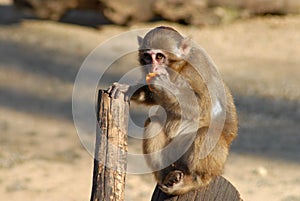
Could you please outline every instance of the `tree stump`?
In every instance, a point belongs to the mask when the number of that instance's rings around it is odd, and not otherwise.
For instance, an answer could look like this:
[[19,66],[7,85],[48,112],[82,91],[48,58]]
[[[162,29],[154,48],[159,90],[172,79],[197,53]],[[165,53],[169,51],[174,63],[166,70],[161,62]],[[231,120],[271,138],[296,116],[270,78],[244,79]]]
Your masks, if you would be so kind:
[[121,94],[119,98],[115,99],[110,97],[103,89],[99,91],[97,106],[97,117],[98,125],[97,123],[96,141],[94,161],[93,182],[92,188],[91,201],[123,201],[124,199],[125,180],[127,164],[127,133],[129,109],[129,103],[124,101],[124,94]]
[[151,200],[152,201],[241,201],[240,195],[233,185],[224,178],[222,176],[218,176],[220,177],[215,178],[209,185],[203,188],[196,190],[190,192],[186,194],[178,196],[174,196],[166,194],[159,189],[157,185],[155,189]]

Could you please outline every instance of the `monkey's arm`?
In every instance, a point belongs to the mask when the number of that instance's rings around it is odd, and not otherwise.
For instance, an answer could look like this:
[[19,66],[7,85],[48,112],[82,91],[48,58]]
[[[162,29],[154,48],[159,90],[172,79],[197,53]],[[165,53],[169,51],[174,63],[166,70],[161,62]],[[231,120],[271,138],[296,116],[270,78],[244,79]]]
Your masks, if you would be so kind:
[[153,93],[152,93],[147,85],[144,86],[136,90],[131,97],[130,100],[135,101],[135,102],[144,104],[149,105],[155,105],[156,103],[156,102],[153,97]]
[[130,101],[132,101],[143,104],[150,105],[155,105],[156,103],[153,97],[153,95],[148,86],[146,85],[145,85],[141,87],[137,86],[132,86],[115,82],[114,84],[109,87],[107,91],[110,95],[111,97],[115,98],[119,97],[120,93],[124,93],[125,95],[125,99],[128,101],[130,97]]
[[[198,98],[193,89],[184,78],[180,76],[176,78],[171,81],[169,75],[167,74],[161,74],[152,78],[151,82],[149,87],[152,93],[156,98],[158,100],[159,104],[166,107],[165,109],[166,109],[170,108],[171,110],[176,109],[184,110],[186,112],[190,114],[191,113],[193,114],[195,110],[195,105],[198,105],[197,101],[197,97]],[[194,115],[197,116],[198,113]],[[195,117],[190,117],[193,118]]]

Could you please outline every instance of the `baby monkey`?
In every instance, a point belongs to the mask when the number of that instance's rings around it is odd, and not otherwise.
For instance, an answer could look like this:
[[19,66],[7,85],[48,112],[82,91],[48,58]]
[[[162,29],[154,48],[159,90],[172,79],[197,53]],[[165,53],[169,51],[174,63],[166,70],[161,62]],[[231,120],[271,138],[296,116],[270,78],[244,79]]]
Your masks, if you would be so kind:
[[[235,106],[229,89],[224,85],[226,104],[221,104],[219,109],[226,113],[224,123],[217,140],[210,152],[201,158],[201,152],[203,150],[205,138],[211,124],[213,111],[213,106],[210,93],[215,93],[208,90],[207,84],[214,82],[216,79],[215,75],[207,73],[205,81],[203,78],[193,66],[197,65],[204,69],[209,69],[214,68],[213,64],[203,50],[195,47],[190,39],[184,37],[171,27],[160,26],[149,31],[144,38],[139,37],[139,61],[145,72],[146,85],[141,87],[133,92],[129,100],[148,105],[159,105],[165,110],[166,118],[164,121],[158,116],[153,115],[146,120],[145,124],[143,144],[143,150],[147,163],[151,168],[161,190],[169,194],[183,194],[191,190],[205,186],[215,177],[222,174],[224,166],[232,140],[237,136],[237,118]],[[107,90],[112,97],[117,97],[120,92],[129,94],[134,88],[125,84],[115,83]]]

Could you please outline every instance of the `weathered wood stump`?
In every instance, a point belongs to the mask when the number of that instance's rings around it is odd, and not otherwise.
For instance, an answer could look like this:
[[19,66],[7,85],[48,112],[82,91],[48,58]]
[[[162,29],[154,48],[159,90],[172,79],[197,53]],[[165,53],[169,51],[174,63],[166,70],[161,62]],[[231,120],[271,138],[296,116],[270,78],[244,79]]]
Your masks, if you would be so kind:
[[163,192],[156,185],[151,201],[241,201],[240,195],[233,185],[224,178],[220,176],[216,178],[209,184],[209,185],[203,188],[196,190],[190,192],[186,194],[178,196],[174,196],[168,195]]
[[93,181],[91,198],[90,201],[123,201],[124,199],[125,180],[127,164],[127,133],[129,109],[129,103],[124,101],[124,95],[122,94],[116,99],[110,98],[108,94],[103,90],[99,91],[97,106],[97,118],[98,122],[96,136],[96,141],[94,162]]

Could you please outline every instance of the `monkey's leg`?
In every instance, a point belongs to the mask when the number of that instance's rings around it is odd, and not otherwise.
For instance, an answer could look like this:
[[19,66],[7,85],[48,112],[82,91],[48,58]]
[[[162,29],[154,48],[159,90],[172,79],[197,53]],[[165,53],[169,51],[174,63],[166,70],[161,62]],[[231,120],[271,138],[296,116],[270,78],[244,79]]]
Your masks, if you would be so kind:
[[181,134],[174,138],[171,143],[174,144],[173,147],[168,154],[168,156],[174,158],[174,153],[176,156],[180,156],[173,164],[161,171],[164,176],[162,182],[160,186],[163,191],[169,194],[182,194],[194,189],[207,185],[212,177],[210,170],[210,166],[207,166],[207,162],[209,162],[214,159],[209,157],[204,159],[204,160],[200,158],[200,153],[201,147],[203,140],[204,135],[201,135],[207,132],[207,128],[199,129],[198,128],[197,132],[193,132],[185,134]]
[[[204,139],[207,132],[207,128],[200,128],[197,134],[190,149],[174,164],[174,170],[169,171],[168,175],[166,175],[164,182],[161,188],[164,192],[171,194],[183,194],[191,190],[203,187],[209,184],[212,179],[217,176],[222,174],[223,168],[228,152],[228,145],[222,134],[218,139],[218,141],[206,157],[202,158],[199,152],[203,151],[201,148],[204,142]],[[174,177],[179,174],[178,170],[182,170],[183,174],[181,180],[177,181]]]
[[166,154],[164,158],[170,161],[175,161],[167,167],[161,170],[159,173],[162,179],[158,182],[161,190],[169,194],[180,194],[189,191],[197,186],[197,175],[194,174],[189,163],[189,158],[193,151],[194,141],[196,133],[192,133],[182,134],[175,137],[169,145],[172,146],[165,154]]
[[162,122],[160,118],[156,116],[152,116],[152,117],[147,119],[145,123],[144,137],[143,144],[143,151],[146,161],[150,168],[154,171],[153,173],[155,177],[158,182],[161,180],[161,176],[158,171],[162,169],[166,166],[164,164],[165,162],[162,155],[162,151],[166,145],[169,140],[168,139],[166,135],[163,131],[163,127],[160,122]]

